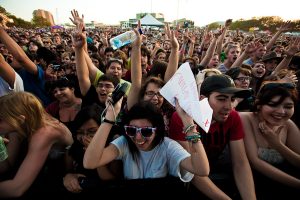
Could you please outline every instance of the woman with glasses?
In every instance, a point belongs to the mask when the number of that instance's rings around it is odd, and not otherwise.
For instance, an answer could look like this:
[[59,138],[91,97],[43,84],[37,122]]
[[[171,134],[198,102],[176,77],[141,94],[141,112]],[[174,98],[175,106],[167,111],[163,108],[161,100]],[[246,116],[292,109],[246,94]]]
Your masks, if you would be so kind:
[[[300,131],[293,121],[290,119],[294,113],[294,107],[298,100],[297,91],[293,83],[274,82],[264,82],[257,95],[255,103],[255,112],[246,112],[240,113],[244,128],[245,134],[245,145],[248,158],[254,170],[255,184],[258,190],[257,194],[265,193],[269,199],[290,199],[296,192],[299,197],[300,181]],[[269,195],[266,191],[266,184],[270,188]]]
[[170,31],[170,27],[166,27],[168,37],[171,42],[171,52],[169,58],[168,65],[164,73],[164,77],[158,77],[150,76],[143,80],[142,65],[142,51],[141,53],[142,37],[136,29],[135,31],[137,38],[132,44],[131,57],[131,77],[132,83],[130,91],[127,102],[127,108],[129,109],[136,103],[140,101],[149,101],[159,109],[160,109],[164,117],[165,125],[165,129],[168,130],[169,123],[169,119],[170,119],[174,110],[167,101],[166,102],[161,94],[160,96],[159,90],[164,86],[165,82],[169,80],[176,71],[178,66],[178,53],[179,45],[174,32]]
[[113,106],[107,103],[107,110],[105,118],[96,133],[86,151],[84,157],[84,167],[88,169],[94,169],[107,164],[114,160],[122,160],[123,164],[123,168],[124,178],[128,180],[137,179],[144,179],[163,178],[169,175],[179,177],[183,182],[188,182],[193,178],[193,174],[204,176],[208,175],[209,171],[209,166],[206,154],[197,132],[192,118],[185,113],[180,107],[178,103],[176,108],[183,121],[186,128],[187,137],[192,154],[190,154],[178,143],[166,137],[165,136],[164,122],[160,111],[152,104],[148,102],[142,102],[135,105],[130,109],[125,117],[125,135],[118,138],[113,141],[106,147],[105,146],[110,131],[115,121],[115,116],[119,113],[121,106],[121,100]]
[[[250,88],[249,87],[251,79],[252,79],[251,74],[251,70],[243,67],[236,67],[234,68],[230,68],[226,73],[226,75],[230,76],[234,82],[234,83],[237,88],[248,89],[251,91],[253,90]],[[236,105],[235,109],[238,111],[252,111],[252,109],[254,102],[255,98],[253,94],[250,97],[246,98],[236,98]]]
[[[64,176],[63,181],[64,187],[69,191],[73,193],[77,193],[81,192],[85,190],[94,189],[101,183],[101,180],[109,180],[114,179],[116,174],[116,170],[112,174],[112,169],[116,169],[116,163],[111,164],[106,166],[99,167],[96,169],[91,170],[83,168],[83,159],[84,153],[99,127],[101,123],[101,115],[104,109],[97,105],[98,104],[94,104],[86,107],[79,111],[74,121],[75,122],[72,130],[74,137],[74,142],[69,150],[69,154],[67,161],[67,169],[68,173]],[[111,132],[107,141],[106,146],[115,138],[119,136]],[[122,170],[118,170],[119,173]]]

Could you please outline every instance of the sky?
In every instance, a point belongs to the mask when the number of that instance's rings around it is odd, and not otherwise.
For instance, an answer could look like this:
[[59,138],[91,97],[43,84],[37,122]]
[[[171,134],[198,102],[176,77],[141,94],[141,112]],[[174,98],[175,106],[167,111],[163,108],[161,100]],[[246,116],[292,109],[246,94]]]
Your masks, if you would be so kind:
[[86,24],[92,21],[100,22],[106,24],[119,24],[119,21],[124,21],[135,17],[136,13],[145,12],[152,12],[163,13],[166,21],[170,22],[177,19],[184,18],[194,21],[196,26],[202,26],[217,21],[224,21],[230,18],[234,20],[243,19],[249,19],[253,17],[266,16],[279,16],[285,20],[300,20],[299,8],[300,4],[300,0],[284,0],[282,1],[276,0],[216,0],[134,0],[0,0],[0,5],[6,9],[6,11],[29,22],[32,18],[32,12],[37,9],[43,9],[51,12],[54,18],[55,24],[60,24],[70,22],[69,17],[71,16],[70,11],[74,9],[78,10],[80,14],[84,14]]

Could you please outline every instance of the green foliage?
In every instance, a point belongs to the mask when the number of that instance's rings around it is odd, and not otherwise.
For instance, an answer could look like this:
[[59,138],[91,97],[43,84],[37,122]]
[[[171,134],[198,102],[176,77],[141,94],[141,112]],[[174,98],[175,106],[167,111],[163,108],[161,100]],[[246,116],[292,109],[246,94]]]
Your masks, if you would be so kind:
[[[264,31],[268,30],[272,32],[273,33],[277,31],[277,27],[278,29],[284,21],[281,17],[275,16],[267,16],[265,17],[260,17],[256,18],[256,17],[249,20],[244,20],[242,19],[235,21],[231,24],[230,29],[234,30],[239,29],[245,31],[250,31],[248,30],[252,27],[258,27],[260,31],[261,30]],[[295,20],[297,21],[293,21],[291,27],[291,31],[299,31],[300,27],[300,20]]]
[[213,30],[219,28],[220,24],[217,22],[215,22],[208,25],[208,30]]

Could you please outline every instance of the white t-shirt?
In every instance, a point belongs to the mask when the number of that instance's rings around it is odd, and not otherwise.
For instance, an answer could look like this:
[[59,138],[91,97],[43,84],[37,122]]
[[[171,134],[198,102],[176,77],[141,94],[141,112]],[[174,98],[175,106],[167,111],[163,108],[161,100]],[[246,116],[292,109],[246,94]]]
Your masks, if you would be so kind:
[[140,154],[138,162],[139,166],[137,164],[134,160],[129,150],[127,141],[125,137],[123,135],[110,143],[114,144],[119,150],[119,156],[116,158],[123,161],[123,170],[125,179],[135,179],[158,178],[162,178],[171,175],[180,178],[183,182],[187,182],[191,181],[194,175],[186,170],[180,170],[180,162],[186,158],[190,156],[190,155],[180,144],[173,140],[167,137],[164,138],[163,142],[150,151],[143,151],[139,150]]
[[20,91],[24,91],[23,81],[21,77],[15,72],[15,79],[14,86],[12,89],[9,85],[1,76],[0,79],[0,96],[3,96],[13,91],[16,92]]

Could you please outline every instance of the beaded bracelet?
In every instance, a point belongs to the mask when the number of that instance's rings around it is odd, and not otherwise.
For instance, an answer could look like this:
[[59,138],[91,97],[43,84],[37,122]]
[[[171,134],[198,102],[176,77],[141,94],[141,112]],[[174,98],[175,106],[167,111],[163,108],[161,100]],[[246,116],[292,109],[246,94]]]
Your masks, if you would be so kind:
[[186,140],[193,143],[196,143],[200,141],[201,136],[199,132],[194,132],[194,135],[189,135],[185,137]]
[[191,124],[189,125],[183,129],[183,132],[186,134],[195,127],[195,124]]

